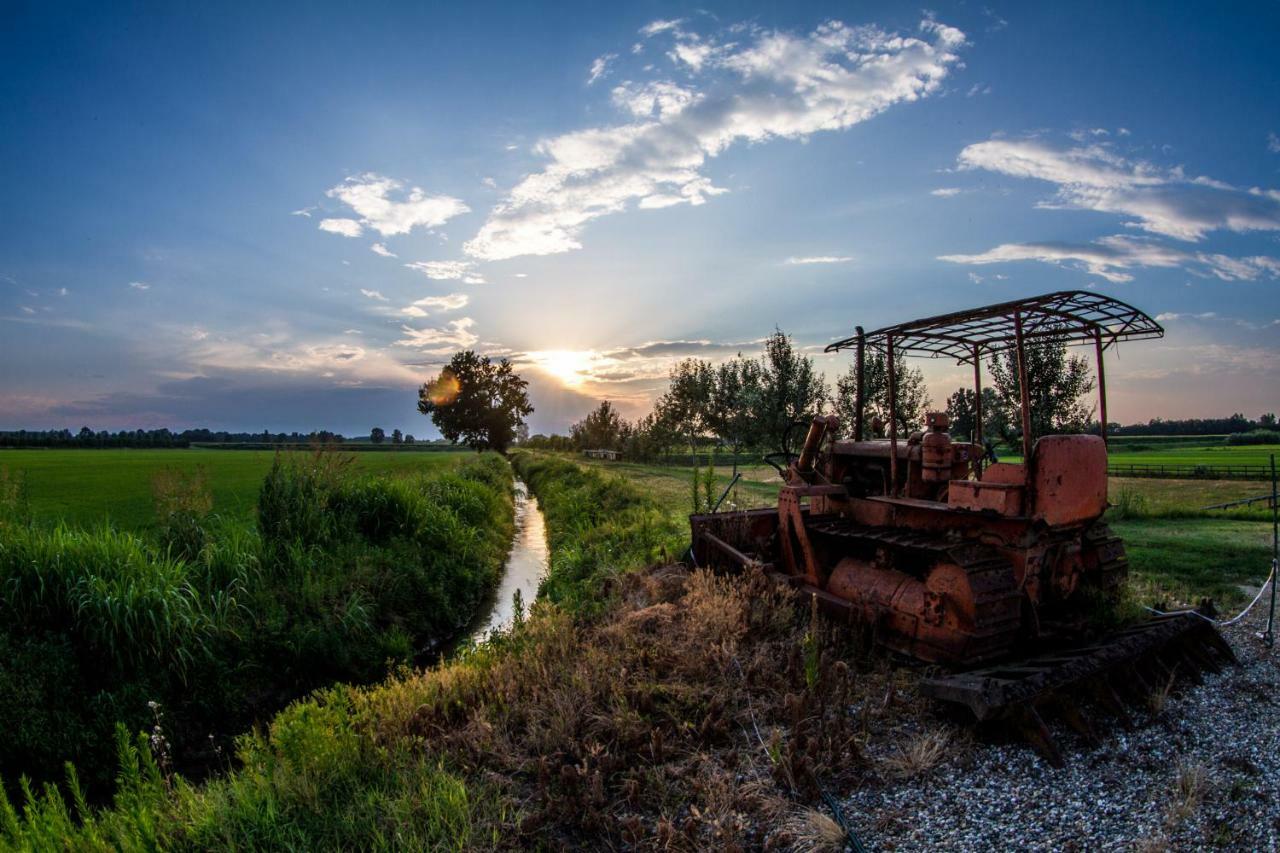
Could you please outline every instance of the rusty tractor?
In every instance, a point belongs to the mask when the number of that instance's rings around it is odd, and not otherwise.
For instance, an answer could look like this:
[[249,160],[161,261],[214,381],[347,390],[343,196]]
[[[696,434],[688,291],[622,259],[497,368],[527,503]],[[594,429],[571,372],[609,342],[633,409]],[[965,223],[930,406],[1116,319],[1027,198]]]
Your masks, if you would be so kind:
[[[1101,519],[1108,505],[1104,352],[1123,340],[1160,338],[1164,329],[1143,311],[1093,292],[1062,292],[899,324],[834,342],[826,351],[853,349],[860,381],[868,349],[883,356],[887,371],[887,418],[864,424],[866,388],[858,381],[853,422],[842,439],[836,417],[813,417],[798,453],[775,454],[783,480],[776,507],[692,516],[692,557],[698,564],[733,570],[755,563],[810,596],[832,617],[865,626],[879,646],[918,660],[943,665],[943,673],[923,680],[925,694],[966,707],[979,720],[1009,719],[1054,764],[1062,758],[1038,711],[1053,706],[1079,732],[1092,733],[1073,697],[1089,695],[1116,713],[1121,696],[1144,684],[1163,686],[1172,671],[1197,672],[1235,659],[1210,622],[1192,614],[1154,619],[1105,636],[1089,623],[1099,601],[1119,595],[1129,568],[1123,544]],[[1091,345],[1096,355],[1101,435],[1033,435],[1025,349],[1043,341]],[[977,423],[970,441],[953,441],[945,413],[930,412],[921,431],[898,435],[896,354],[952,358],[973,368]],[[982,437],[982,359],[1014,350],[1021,400],[1021,462],[998,462]]]

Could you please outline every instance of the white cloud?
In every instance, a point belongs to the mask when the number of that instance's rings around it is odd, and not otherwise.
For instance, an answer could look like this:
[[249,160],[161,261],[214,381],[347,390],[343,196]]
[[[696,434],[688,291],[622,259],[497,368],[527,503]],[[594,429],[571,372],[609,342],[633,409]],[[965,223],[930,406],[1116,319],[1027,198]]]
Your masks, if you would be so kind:
[[310,218],[311,216],[311,212],[316,209],[314,206],[304,208],[292,211],[290,215],[299,216]]
[[69,295],[69,290],[65,287],[61,287],[56,291],[57,295],[61,297],[65,297]]
[[383,243],[375,243],[370,246],[372,252],[381,256],[391,258],[396,258],[399,256],[390,251]]
[[[401,181],[372,173],[347,177],[343,183],[328,190],[326,195],[339,200],[352,209],[360,218],[357,224],[376,231],[385,237],[409,233],[415,227],[436,227],[469,210],[461,200],[443,195],[432,196],[415,186],[406,191]],[[325,220],[325,222],[354,222],[354,220]],[[346,231],[336,231],[347,236],[357,236]],[[321,222],[322,230],[335,230],[326,228]]]
[[402,309],[400,313],[412,317],[426,317],[433,311],[441,312],[461,309],[469,303],[469,296],[456,293],[443,296],[431,296],[420,299]]
[[992,91],[991,85],[985,85],[981,83],[976,83],[966,93],[966,98],[971,98],[980,95],[990,94]]
[[513,277],[522,279],[528,277],[528,273],[524,273],[513,273]]
[[[801,139],[818,132],[844,129],[866,120],[899,103],[915,101],[936,92],[958,59],[963,33],[926,18],[917,37],[828,21],[807,35],[743,27],[749,39],[741,44],[715,41],[678,31],[678,43],[698,48],[676,56],[691,82],[678,84],[669,80],[624,83],[614,90],[614,100],[626,117],[621,123],[589,128],[540,141],[534,151],[549,160],[542,170],[525,176],[493,210],[477,234],[463,247],[470,256],[486,260],[565,252],[581,248],[581,232],[594,219],[626,210],[632,203],[649,210],[679,204],[698,205],[725,191],[700,172],[708,161],[736,143],[756,143],[778,138]],[[653,22],[642,31],[646,36],[678,29],[676,21]]]
[[487,176],[481,179],[481,183],[486,187],[493,189],[497,189],[497,183],[495,179],[491,177]]
[[340,235],[351,238],[359,237],[363,231],[361,224],[355,220],[344,218],[330,218],[321,220],[318,227],[323,231]]
[[433,280],[461,280],[469,284],[485,284],[485,279],[474,271],[476,263],[469,261],[419,261],[404,264],[406,267],[422,273]]
[[1278,135],[1274,132],[1269,132],[1267,139],[1267,150],[1272,153],[1280,153],[1280,135]]
[[36,313],[35,309],[28,306],[20,306],[20,309],[24,314],[31,315],[37,314]]
[[659,19],[648,24],[639,30],[639,33],[646,38],[668,31],[677,29],[682,22],[682,19],[665,20]]
[[1163,312],[1159,314],[1155,317],[1156,321],[1161,322],[1177,321],[1181,320],[1192,319],[1200,320],[1213,319],[1219,316],[1214,312],[1192,313]]
[[591,85],[607,73],[610,65],[617,58],[617,54],[609,53],[596,58],[593,62],[590,69],[587,85]]
[[475,321],[465,317],[450,322],[443,328],[415,329],[407,325],[401,326],[405,337],[396,341],[395,345],[418,349],[428,354],[447,354],[456,350],[469,348],[478,341],[478,336],[471,331]]
[[855,259],[850,256],[809,256],[797,257],[793,256],[786,259],[783,263],[787,265],[839,264],[851,262]]
[[139,291],[145,291],[150,289],[151,285],[145,282],[139,281],[133,281],[129,283],[129,287]]
[[365,297],[378,301],[389,301],[387,297],[383,295],[380,291],[361,288],[360,291]]
[[936,188],[930,192],[931,195],[939,197],[953,197],[962,193],[964,191],[960,188],[952,187]]
[[940,256],[940,260],[962,264],[982,265],[1018,261],[1036,261],[1078,269],[1116,283],[1133,281],[1131,271],[1138,268],[1182,268],[1196,275],[1230,281],[1280,277],[1280,259],[1263,256],[1238,258],[1201,252],[1194,253],[1162,244],[1150,239],[1115,235],[1086,244],[1051,242],[1004,244],[982,253],[969,255],[957,254]]
[[1167,169],[1142,160],[1130,160],[1116,153],[1111,146],[1097,143],[1067,148],[1033,138],[1017,140],[995,139],[965,147],[958,157],[960,168],[989,170],[1016,177],[1042,180],[1058,185],[1056,197],[1042,206],[1071,208],[1125,215],[1134,218],[1130,226],[1188,241],[1200,240],[1208,231],[1227,230],[1238,232],[1280,230],[1280,191],[1257,188],[1240,188],[1205,177],[1188,178],[1180,167]]

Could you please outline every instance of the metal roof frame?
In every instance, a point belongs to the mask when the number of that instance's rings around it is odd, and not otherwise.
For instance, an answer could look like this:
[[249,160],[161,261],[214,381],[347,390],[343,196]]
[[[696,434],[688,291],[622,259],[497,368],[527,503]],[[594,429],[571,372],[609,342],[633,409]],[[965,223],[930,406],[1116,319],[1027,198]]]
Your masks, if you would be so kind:
[[910,355],[953,358],[959,363],[973,363],[983,350],[989,353],[1015,348],[1019,337],[1017,325],[1021,323],[1021,338],[1029,344],[1040,338],[1073,344],[1099,344],[1105,349],[1122,340],[1156,339],[1164,336],[1164,328],[1143,311],[1117,299],[1086,291],[1061,291],[907,322],[863,333],[859,326],[859,333],[828,345],[824,352],[833,352],[857,345],[860,339],[868,346],[883,353],[891,339],[893,349]]

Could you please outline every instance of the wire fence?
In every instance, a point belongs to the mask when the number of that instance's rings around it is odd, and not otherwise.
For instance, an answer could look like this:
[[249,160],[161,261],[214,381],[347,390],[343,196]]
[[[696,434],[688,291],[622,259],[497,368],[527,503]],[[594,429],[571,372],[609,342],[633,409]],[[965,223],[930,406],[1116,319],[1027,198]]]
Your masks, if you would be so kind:
[[1187,479],[1244,480],[1266,481],[1270,479],[1270,468],[1264,465],[1222,465],[1130,463],[1126,464],[1113,463],[1108,466],[1108,476],[1117,477]]

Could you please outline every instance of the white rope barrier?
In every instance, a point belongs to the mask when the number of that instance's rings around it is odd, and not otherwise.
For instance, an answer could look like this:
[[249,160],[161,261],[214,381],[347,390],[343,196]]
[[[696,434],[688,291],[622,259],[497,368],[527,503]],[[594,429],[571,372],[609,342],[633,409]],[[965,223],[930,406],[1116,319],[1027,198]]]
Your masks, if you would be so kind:
[[1276,561],[1272,560],[1271,572],[1261,586],[1258,593],[1245,609],[1236,616],[1228,620],[1215,620],[1193,609],[1174,611],[1170,612],[1162,611],[1149,607],[1143,608],[1152,613],[1163,616],[1172,615],[1192,614],[1213,624],[1224,627],[1234,624],[1244,618],[1263,596],[1276,573],[1277,569]]

